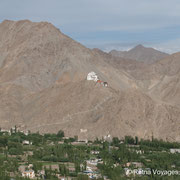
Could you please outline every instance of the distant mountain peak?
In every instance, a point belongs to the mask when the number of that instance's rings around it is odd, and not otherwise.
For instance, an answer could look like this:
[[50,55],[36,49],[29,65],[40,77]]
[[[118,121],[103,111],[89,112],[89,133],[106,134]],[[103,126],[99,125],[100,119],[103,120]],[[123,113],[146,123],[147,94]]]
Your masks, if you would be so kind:
[[154,63],[155,62],[166,57],[167,55],[168,57],[168,54],[163,52],[161,52],[152,48],[148,47],[144,47],[144,46],[140,44],[136,46],[128,51],[113,51],[113,49],[110,53],[111,55],[121,57],[128,59],[136,60],[139,61],[144,62],[148,64]]
[[142,44],[138,44],[138,45],[133,48],[145,48]]

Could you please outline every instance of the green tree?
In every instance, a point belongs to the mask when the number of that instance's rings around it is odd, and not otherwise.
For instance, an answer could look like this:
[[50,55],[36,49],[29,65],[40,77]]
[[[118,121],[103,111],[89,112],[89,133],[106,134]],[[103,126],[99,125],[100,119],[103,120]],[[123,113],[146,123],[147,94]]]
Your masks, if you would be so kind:
[[130,136],[125,136],[125,143],[128,144],[134,144],[134,138]]
[[59,130],[57,134],[57,137],[61,138],[64,137],[64,131],[60,130]]
[[112,142],[112,144],[116,146],[117,145],[118,145],[120,141],[119,141],[118,137],[113,137]]
[[135,140],[135,144],[138,145],[139,143],[138,137],[136,135]]
[[89,179],[87,175],[82,174],[78,174],[77,179],[78,180],[88,180]]

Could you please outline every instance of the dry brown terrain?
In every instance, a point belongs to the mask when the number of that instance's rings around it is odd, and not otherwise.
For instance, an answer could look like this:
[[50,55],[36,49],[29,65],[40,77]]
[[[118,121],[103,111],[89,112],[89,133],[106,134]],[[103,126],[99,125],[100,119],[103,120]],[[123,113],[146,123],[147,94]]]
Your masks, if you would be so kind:
[[[91,50],[73,40],[62,33],[50,23],[44,22],[36,23],[26,20],[14,22],[6,20],[0,24],[0,95],[1,99],[0,104],[0,123],[2,128],[10,128],[14,125],[18,125],[23,130],[39,131],[43,133],[48,132],[56,132],[62,128],[67,135],[77,135],[81,138],[86,138],[91,139],[109,134],[120,137],[127,135],[137,136],[141,138],[151,138],[152,135],[157,138],[173,141],[180,141],[180,103],[179,99],[180,93],[179,73],[180,65],[180,54],[178,53],[167,57],[150,65],[140,62],[112,56],[97,49]],[[105,87],[92,81],[86,81],[86,75],[92,71],[96,72],[101,80],[109,82],[109,86]]]

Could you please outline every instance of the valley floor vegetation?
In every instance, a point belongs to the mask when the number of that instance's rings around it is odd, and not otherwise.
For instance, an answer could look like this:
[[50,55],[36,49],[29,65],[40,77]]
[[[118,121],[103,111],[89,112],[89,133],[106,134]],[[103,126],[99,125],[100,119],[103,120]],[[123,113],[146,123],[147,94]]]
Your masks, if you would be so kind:
[[[110,140],[98,139],[86,142],[84,141],[79,141],[77,136],[73,137],[65,137],[64,133],[61,129],[57,134],[46,134],[42,135],[38,133],[32,133],[30,132],[26,133],[17,131],[15,127],[10,132],[0,130],[0,180],[14,180],[37,179],[44,179],[55,180],[60,179],[87,180],[92,179],[105,180],[109,179],[113,180],[126,179],[138,179],[142,180],[151,179],[163,180],[170,179],[180,179],[180,174],[166,175],[159,175],[152,172],[156,170],[163,171],[167,170],[170,171],[176,171],[180,172],[180,143],[174,142],[166,142],[162,140],[153,139],[149,140],[138,139],[138,137],[125,136],[122,140],[116,137],[115,137]],[[143,174],[143,171],[151,172],[148,174]]]

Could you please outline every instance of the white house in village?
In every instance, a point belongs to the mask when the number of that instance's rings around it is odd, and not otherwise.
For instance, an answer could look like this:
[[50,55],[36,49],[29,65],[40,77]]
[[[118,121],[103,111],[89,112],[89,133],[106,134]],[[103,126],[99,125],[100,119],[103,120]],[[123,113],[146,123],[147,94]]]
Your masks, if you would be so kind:
[[96,73],[94,72],[90,72],[89,74],[88,72],[87,79],[87,80],[91,80],[95,81],[95,82],[99,80],[99,79]]
[[170,149],[170,153],[174,154],[175,153],[180,153],[180,149],[172,149],[174,148]]
[[27,177],[31,179],[35,178],[35,172],[32,170],[27,170],[23,172],[22,173],[22,177]]
[[23,145],[32,145],[32,142],[28,141],[29,140],[25,140],[21,143],[23,143]]
[[92,151],[89,153],[97,155],[98,153],[99,155],[99,151]]
[[94,171],[89,167],[87,167],[87,170],[82,173],[85,174],[91,179],[95,179],[100,177],[100,174]]

